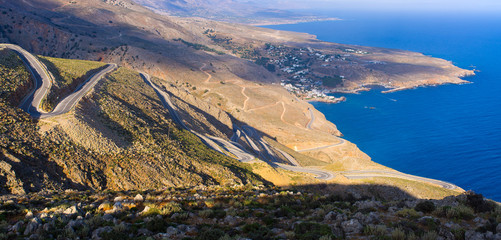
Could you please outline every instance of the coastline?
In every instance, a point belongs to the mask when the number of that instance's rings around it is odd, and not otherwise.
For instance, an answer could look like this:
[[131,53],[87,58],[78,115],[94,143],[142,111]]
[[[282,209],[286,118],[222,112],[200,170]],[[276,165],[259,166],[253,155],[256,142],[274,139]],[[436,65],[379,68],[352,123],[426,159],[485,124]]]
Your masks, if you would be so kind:
[[314,22],[335,21],[339,21],[344,20],[340,18],[330,17],[321,18],[323,17],[306,17],[308,18],[299,19],[295,19],[267,20],[263,20],[259,21],[259,20],[253,23],[243,23],[251,26],[260,27],[266,26],[281,25],[289,24],[308,23]]
[[[379,83],[364,84],[357,87],[351,88],[341,88],[327,89],[326,91],[329,93],[339,93],[356,94],[360,94],[361,92],[370,91],[374,89],[372,86],[381,87],[388,90],[382,90],[381,93],[385,94],[395,92],[413,89],[424,87],[434,87],[438,86],[451,84],[460,85],[469,84],[473,84],[473,82],[458,78],[460,80],[454,81],[430,82],[431,83],[410,82],[415,84],[411,84],[408,86],[396,86]],[[475,76],[474,71],[471,71],[471,73],[460,77],[466,77]]]
[[319,102],[335,104],[342,102],[345,102],[347,98],[343,96],[342,97],[336,98],[317,98],[305,99],[305,101],[310,102]]

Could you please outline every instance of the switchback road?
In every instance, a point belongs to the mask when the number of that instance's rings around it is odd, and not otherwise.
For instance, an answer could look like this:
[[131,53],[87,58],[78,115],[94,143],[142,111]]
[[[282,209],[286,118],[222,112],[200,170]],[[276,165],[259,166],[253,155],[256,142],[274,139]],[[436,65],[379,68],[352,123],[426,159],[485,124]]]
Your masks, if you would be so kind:
[[106,74],[114,70],[118,66],[115,64],[110,64],[104,69],[93,75],[83,83],[71,94],[58,103],[53,112],[47,113],[40,109],[41,102],[46,96],[52,85],[53,78],[45,66],[33,55],[19,46],[11,44],[0,44],[0,47],[11,49],[18,54],[33,77],[34,81],[34,85],[33,89],[22,101],[19,107],[34,117],[39,118],[45,118],[52,117],[64,114],[70,111],[81,99],[89,90],[93,88],[98,81]]

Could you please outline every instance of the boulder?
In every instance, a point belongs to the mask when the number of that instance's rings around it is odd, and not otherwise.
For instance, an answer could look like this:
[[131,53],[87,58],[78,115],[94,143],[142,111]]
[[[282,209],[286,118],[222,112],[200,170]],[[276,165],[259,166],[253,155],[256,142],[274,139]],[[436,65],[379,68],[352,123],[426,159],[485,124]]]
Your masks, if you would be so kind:
[[357,234],[361,232],[363,229],[363,227],[358,220],[354,219],[350,219],[350,220],[342,222],[341,225],[342,228],[345,233],[349,235],[353,234]]
[[174,236],[180,233],[180,231],[176,228],[172,226],[171,226],[167,228],[166,234],[170,237],[170,236]]
[[104,220],[110,222],[112,222],[114,219],[113,215],[109,214],[104,214],[102,218]]
[[18,221],[18,222],[9,228],[9,231],[16,232],[14,233],[19,233],[21,229],[24,224],[24,222],[22,221]]
[[369,200],[365,201],[359,201],[354,204],[359,210],[370,209],[377,209],[381,207],[383,207],[382,206],[381,202],[377,201],[374,201]]
[[144,201],[144,197],[140,194],[138,194],[134,197],[134,201],[139,202],[140,202]]
[[470,231],[466,231],[465,235],[465,239],[472,240],[483,240],[485,239],[483,234],[478,232],[476,232],[473,230],[468,230]]
[[238,223],[237,218],[234,217],[230,215],[228,215],[224,218],[224,222],[229,225],[232,226],[236,225]]
[[28,224],[26,227],[25,232],[24,230],[24,235],[30,235],[32,234],[41,226],[42,222],[39,218],[33,218]]
[[32,211],[28,211],[26,215],[25,216],[26,219],[31,219],[35,216],[34,215]]
[[337,213],[338,212],[331,211],[324,216],[324,220],[327,221],[331,220],[336,219]]
[[63,214],[68,215],[73,215],[78,214],[78,210],[76,206],[72,206],[63,211]]
[[92,239],[94,240],[98,240],[103,239],[99,236],[103,233],[107,232],[111,232],[113,229],[112,227],[108,226],[104,227],[102,227],[97,229],[92,232]]

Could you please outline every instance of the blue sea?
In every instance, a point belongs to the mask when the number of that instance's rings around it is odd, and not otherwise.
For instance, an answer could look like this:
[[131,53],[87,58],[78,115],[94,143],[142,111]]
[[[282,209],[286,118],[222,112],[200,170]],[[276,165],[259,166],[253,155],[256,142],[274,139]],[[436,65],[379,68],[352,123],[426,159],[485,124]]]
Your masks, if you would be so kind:
[[333,12],[321,14],[340,17],[343,21],[334,21],[272,26],[267,28],[312,33],[322,40],[340,43],[410,50],[449,60],[459,67],[479,70],[476,76],[465,78],[474,83],[463,85],[449,85],[421,88],[386,94],[380,93],[381,88],[359,94],[344,94],[348,101],[338,104],[313,103],[315,107],[326,115],[327,119],[335,123],[346,139],[350,140],[377,162],[406,173],[452,182],[466,190],[472,190],[494,200],[501,201],[501,22],[501,14],[467,13],[379,13],[337,13]]

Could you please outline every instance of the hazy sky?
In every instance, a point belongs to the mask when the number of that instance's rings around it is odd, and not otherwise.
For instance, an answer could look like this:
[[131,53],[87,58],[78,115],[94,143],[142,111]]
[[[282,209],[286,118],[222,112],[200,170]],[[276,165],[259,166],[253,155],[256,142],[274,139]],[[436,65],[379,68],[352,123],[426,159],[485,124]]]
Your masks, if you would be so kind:
[[345,9],[362,10],[395,10],[444,11],[498,11],[501,15],[501,0],[277,0],[283,8],[287,8],[288,5],[292,8],[311,8],[332,9],[347,10]]

